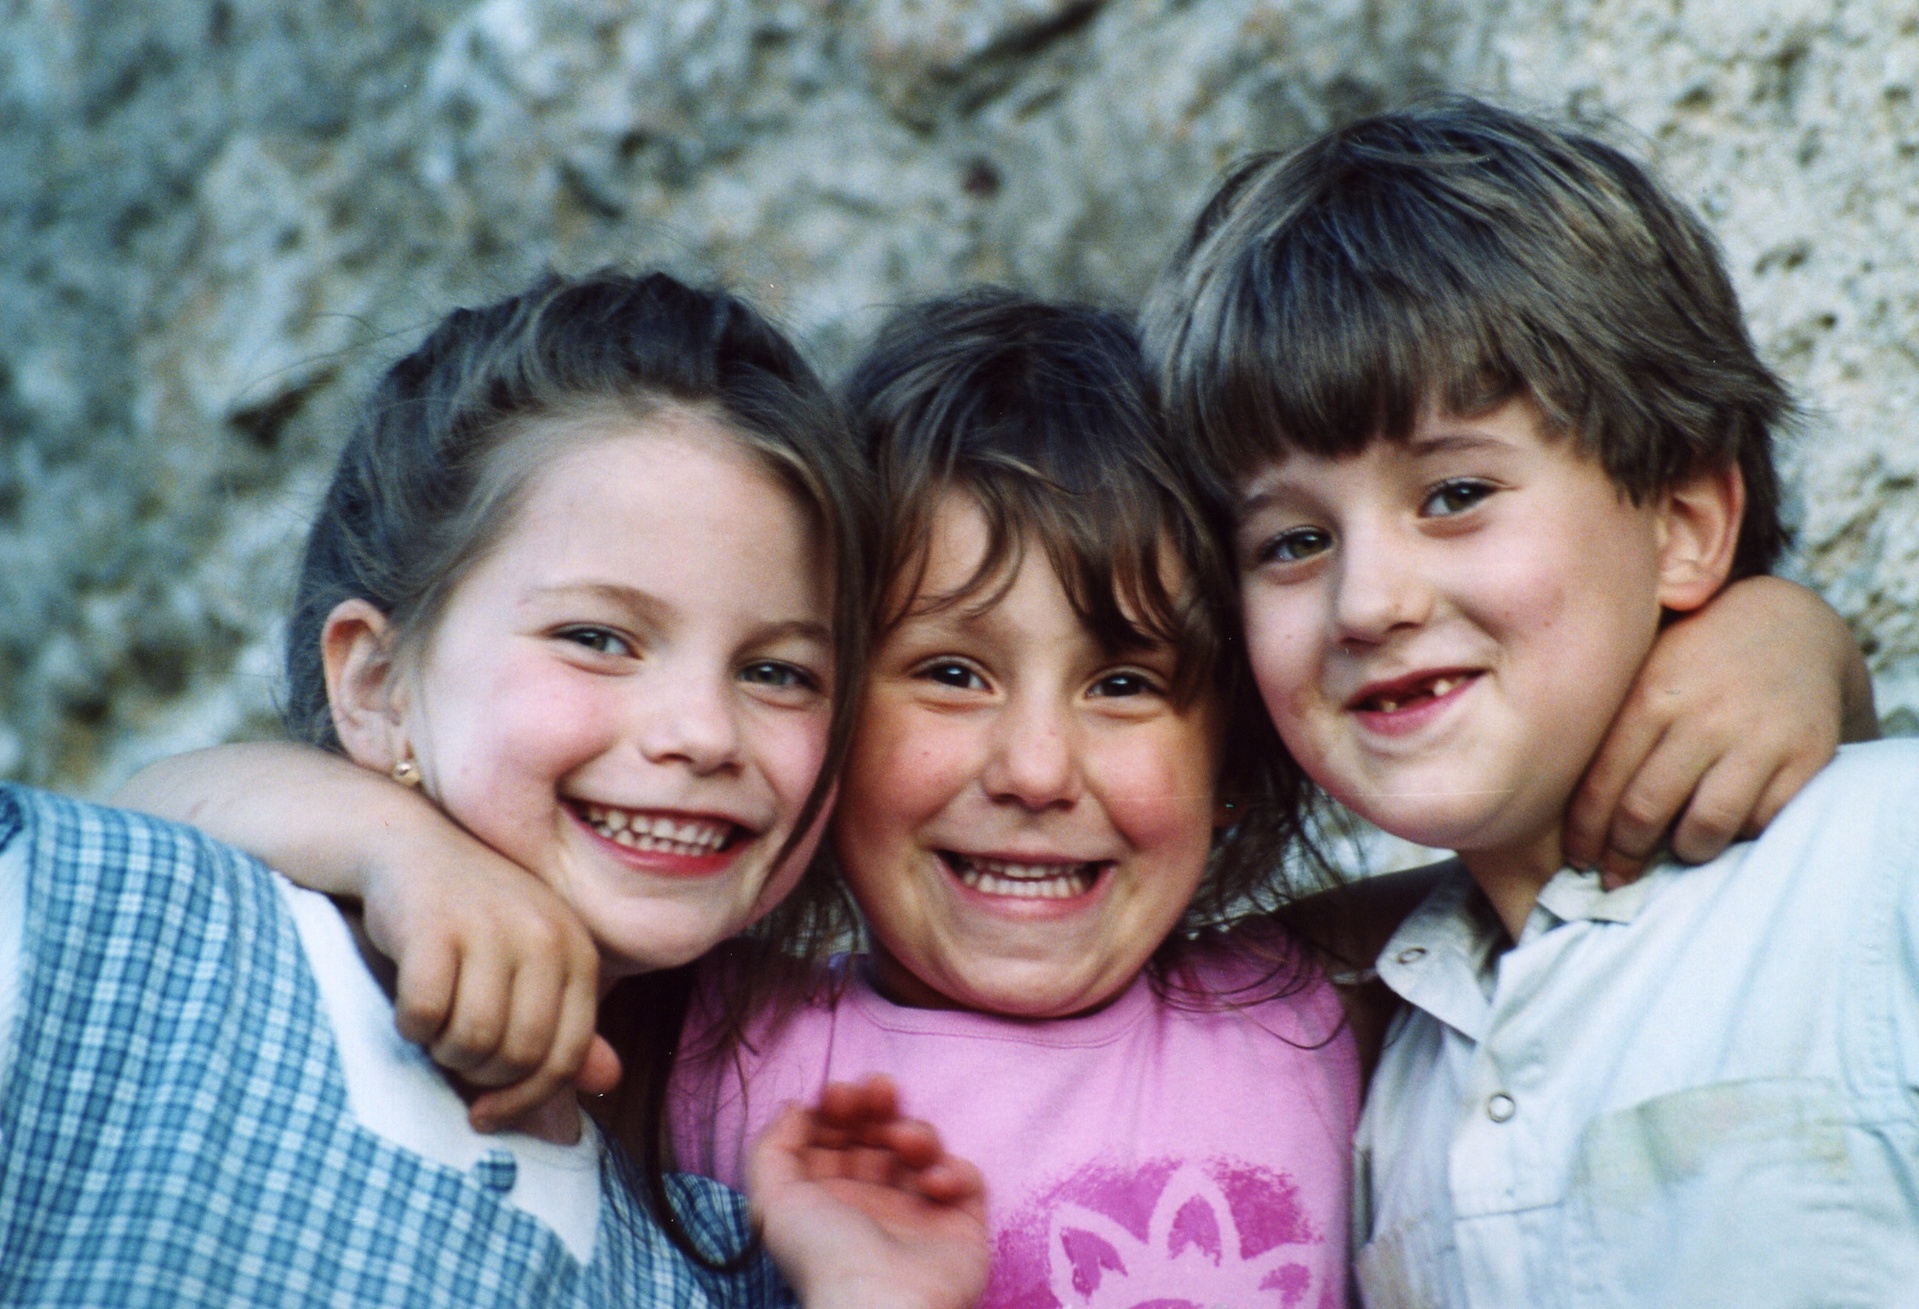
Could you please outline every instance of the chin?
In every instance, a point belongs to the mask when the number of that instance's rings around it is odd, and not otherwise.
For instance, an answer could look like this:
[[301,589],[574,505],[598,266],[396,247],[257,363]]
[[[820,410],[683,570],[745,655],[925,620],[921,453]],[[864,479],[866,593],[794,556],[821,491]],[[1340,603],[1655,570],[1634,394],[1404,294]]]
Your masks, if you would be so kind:
[[1347,805],[1363,818],[1390,835],[1415,844],[1436,849],[1457,851],[1481,845],[1494,815],[1479,805],[1466,805],[1437,798],[1417,805],[1397,805],[1377,803]]
[[1009,1017],[1040,1020],[1064,1018],[1104,1005],[1126,988],[1129,978],[1117,984],[1106,986],[1051,983],[1027,985],[1009,984],[974,992],[976,999],[966,1002],[971,1007]]

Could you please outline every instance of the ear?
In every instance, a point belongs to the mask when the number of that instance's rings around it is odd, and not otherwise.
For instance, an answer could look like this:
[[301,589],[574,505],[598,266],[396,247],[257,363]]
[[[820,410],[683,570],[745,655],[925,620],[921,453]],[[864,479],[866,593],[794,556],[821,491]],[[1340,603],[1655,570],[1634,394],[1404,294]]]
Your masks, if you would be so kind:
[[404,698],[393,651],[392,630],[386,616],[363,598],[343,601],[328,614],[320,638],[325,681],[335,730],[348,757],[362,766],[386,772],[409,754],[403,720]]
[[1666,492],[1661,509],[1659,561],[1659,602],[1664,609],[1682,612],[1702,607],[1724,584],[1733,564],[1746,500],[1743,477],[1736,462],[1724,466],[1696,474]]

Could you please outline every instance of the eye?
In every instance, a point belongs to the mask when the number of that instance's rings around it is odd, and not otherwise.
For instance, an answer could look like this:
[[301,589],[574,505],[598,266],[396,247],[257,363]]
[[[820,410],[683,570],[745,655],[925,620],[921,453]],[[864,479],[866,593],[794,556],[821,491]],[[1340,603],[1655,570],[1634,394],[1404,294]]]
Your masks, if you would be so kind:
[[1446,517],[1461,514],[1473,508],[1493,494],[1498,488],[1491,483],[1478,479],[1462,478],[1449,480],[1440,484],[1431,491],[1421,505],[1421,514],[1430,517]]
[[620,634],[608,628],[591,625],[584,625],[561,630],[556,634],[559,638],[603,655],[634,657],[637,653],[633,644]]
[[1137,671],[1125,670],[1107,674],[1095,682],[1088,693],[1097,697],[1129,697],[1153,694],[1161,690],[1154,680]]
[[965,690],[982,690],[986,688],[985,680],[970,666],[962,662],[950,659],[937,661],[921,666],[916,675],[921,678],[951,688]]
[[1284,531],[1269,539],[1259,550],[1258,562],[1288,563],[1304,561],[1323,553],[1332,547],[1332,534],[1323,529],[1303,526]]
[[779,660],[762,660],[748,664],[740,670],[739,679],[750,684],[784,690],[799,690],[818,691],[822,688],[820,678],[809,670]]

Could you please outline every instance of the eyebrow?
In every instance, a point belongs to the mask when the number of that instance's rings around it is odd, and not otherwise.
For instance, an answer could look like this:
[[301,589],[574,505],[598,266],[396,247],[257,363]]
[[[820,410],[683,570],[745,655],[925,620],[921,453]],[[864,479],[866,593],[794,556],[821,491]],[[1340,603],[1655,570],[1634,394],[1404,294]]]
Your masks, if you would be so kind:
[[1265,509],[1284,496],[1288,489],[1282,481],[1276,485],[1271,477],[1259,479],[1266,484],[1260,489],[1240,497],[1234,508],[1233,515],[1235,519],[1243,518]]
[[[663,626],[675,613],[674,607],[645,591],[619,583],[605,582],[578,582],[534,587],[529,590],[526,597],[529,601],[586,594],[631,611],[648,625]],[[756,640],[792,637],[814,640],[830,646],[833,642],[830,626],[808,619],[776,619],[761,624],[753,633]]]
[[[1444,432],[1420,438],[1410,438],[1403,444],[1414,458],[1427,458],[1445,454],[1479,451],[1512,450],[1512,443],[1503,438],[1471,431]],[[1234,518],[1245,517],[1268,507],[1283,496],[1287,489],[1275,466],[1265,476],[1254,479],[1255,486],[1260,488],[1240,497],[1234,507]]]
[[1496,449],[1505,450],[1512,448],[1512,443],[1502,438],[1475,432],[1445,432],[1422,438],[1409,439],[1405,445],[1416,458],[1440,454]]

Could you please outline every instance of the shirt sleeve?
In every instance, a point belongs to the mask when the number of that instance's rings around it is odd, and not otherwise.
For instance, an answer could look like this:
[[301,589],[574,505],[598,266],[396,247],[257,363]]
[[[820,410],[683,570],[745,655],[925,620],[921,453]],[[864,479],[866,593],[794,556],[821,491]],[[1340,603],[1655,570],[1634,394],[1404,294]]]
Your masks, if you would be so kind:
[[24,927],[26,904],[26,842],[16,833],[0,851],[0,1089],[6,1085],[16,1043],[16,1027],[24,969]]
[[1895,938],[1894,1044],[1898,1054],[1901,1079],[1906,1087],[1919,1092],[1919,823],[1908,819],[1905,824],[1908,842],[1890,856],[1897,861],[1897,926]]
[[716,1303],[739,1309],[797,1309],[797,1301],[749,1224],[744,1197],[710,1179],[675,1173],[666,1179],[675,1210],[696,1244],[708,1252],[745,1253],[738,1267],[716,1271],[696,1270]]

